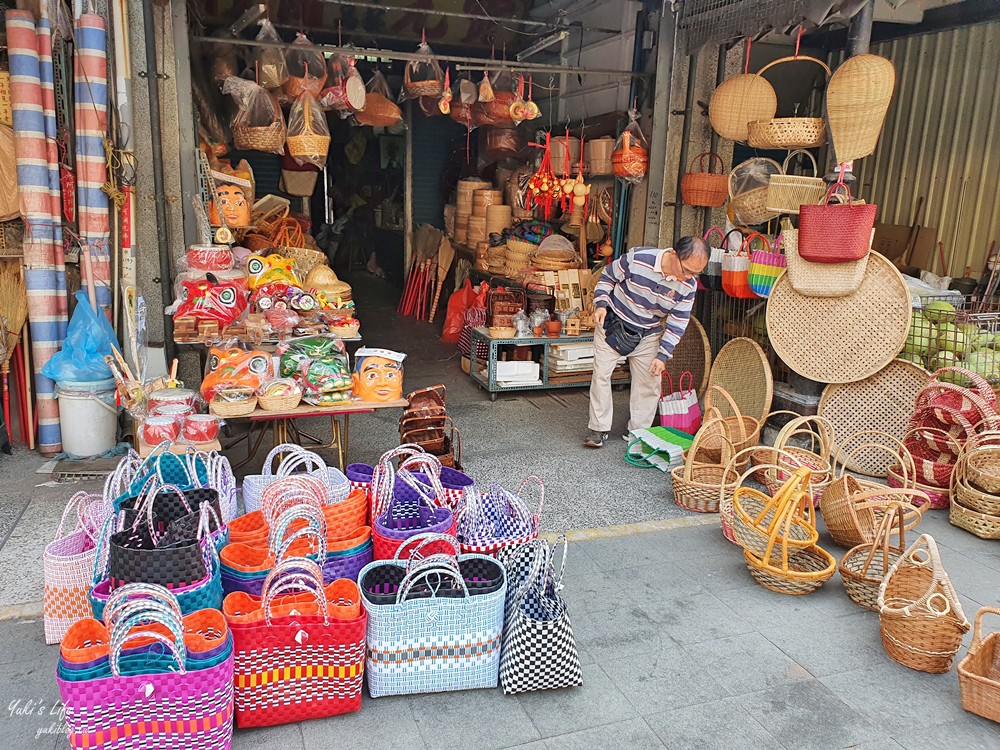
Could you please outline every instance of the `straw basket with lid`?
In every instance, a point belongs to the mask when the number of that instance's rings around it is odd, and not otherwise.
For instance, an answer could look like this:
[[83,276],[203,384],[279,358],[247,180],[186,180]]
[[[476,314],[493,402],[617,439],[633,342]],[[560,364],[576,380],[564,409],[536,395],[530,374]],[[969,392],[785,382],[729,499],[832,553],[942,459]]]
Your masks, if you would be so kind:
[[571,242],[566,238],[559,235],[551,235],[544,239],[540,245],[530,254],[530,264],[539,270],[546,271],[553,271],[566,270],[579,267],[580,259]]
[[458,216],[468,216],[472,214],[473,210],[473,201],[474,193],[478,190],[486,190],[490,189],[490,183],[478,178],[463,178],[458,181],[456,192],[456,207]]
[[[822,117],[786,117],[776,118],[772,116],[749,121],[747,142],[752,148],[777,149],[813,148],[824,145],[827,140],[826,123]],[[764,72],[776,66],[796,62],[808,62],[820,66],[825,73],[824,84],[832,73],[826,63],[816,58],[796,55],[784,57],[767,64],[757,72],[757,77],[761,77]],[[748,92],[747,96],[752,97],[756,95]]]

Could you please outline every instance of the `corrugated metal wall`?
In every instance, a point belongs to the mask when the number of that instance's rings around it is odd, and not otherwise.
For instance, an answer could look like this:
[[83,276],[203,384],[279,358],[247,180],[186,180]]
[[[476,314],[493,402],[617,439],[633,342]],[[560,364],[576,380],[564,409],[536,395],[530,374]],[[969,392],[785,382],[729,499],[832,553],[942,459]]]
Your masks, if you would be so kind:
[[1000,23],[993,22],[935,34],[916,36],[873,45],[871,52],[891,59],[896,66],[897,86],[877,150],[855,166],[862,183],[864,197],[879,206],[878,220],[884,223],[911,225],[919,196],[925,197],[921,225],[937,228],[938,240],[943,242],[950,275],[961,276],[968,264],[979,277],[991,242],[1000,239],[1000,93],[997,86],[1000,67]]

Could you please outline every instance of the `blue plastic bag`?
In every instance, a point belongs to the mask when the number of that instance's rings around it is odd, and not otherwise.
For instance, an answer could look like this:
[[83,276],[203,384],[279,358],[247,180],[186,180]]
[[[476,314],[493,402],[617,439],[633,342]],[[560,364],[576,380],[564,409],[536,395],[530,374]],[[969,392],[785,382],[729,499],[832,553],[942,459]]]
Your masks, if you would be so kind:
[[110,355],[117,346],[117,338],[114,331],[105,315],[94,313],[85,292],[79,290],[75,295],[77,304],[69,323],[62,349],[51,358],[42,368],[42,375],[56,381],[92,382],[104,380],[114,377],[104,359],[106,355]]

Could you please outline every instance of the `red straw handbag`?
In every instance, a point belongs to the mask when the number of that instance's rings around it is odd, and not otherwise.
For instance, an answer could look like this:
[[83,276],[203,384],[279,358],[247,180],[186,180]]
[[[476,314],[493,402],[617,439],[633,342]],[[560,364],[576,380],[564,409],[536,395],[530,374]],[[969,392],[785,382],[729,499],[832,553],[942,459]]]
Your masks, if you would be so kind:
[[[798,252],[803,260],[821,263],[840,263],[857,261],[867,256],[871,248],[872,234],[877,206],[873,204],[854,203],[849,188],[843,181],[843,164],[839,180],[830,187],[822,205],[801,205],[799,218]],[[830,204],[830,200],[840,191],[846,194],[847,204]]]
[[758,233],[752,233],[746,237],[737,252],[733,253],[728,252],[723,256],[722,269],[722,277],[723,289],[729,296],[742,299],[753,299],[758,297],[750,287],[749,276],[751,245],[753,239],[760,238],[766,249],[770,250],[767,238]]

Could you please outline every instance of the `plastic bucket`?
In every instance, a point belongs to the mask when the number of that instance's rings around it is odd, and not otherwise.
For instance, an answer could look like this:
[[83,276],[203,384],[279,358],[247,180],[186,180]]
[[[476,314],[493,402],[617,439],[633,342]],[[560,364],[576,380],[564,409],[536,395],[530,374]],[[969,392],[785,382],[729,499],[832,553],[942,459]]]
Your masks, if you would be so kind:
[[115,403],[116,388],[114,378],[98,381],[58,381],[56,391],[58,397],[63,450],[70,454],[82,457],[99,455],[116,445],[118,413]]

